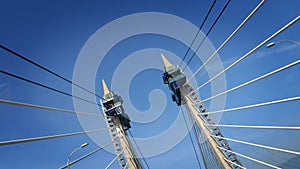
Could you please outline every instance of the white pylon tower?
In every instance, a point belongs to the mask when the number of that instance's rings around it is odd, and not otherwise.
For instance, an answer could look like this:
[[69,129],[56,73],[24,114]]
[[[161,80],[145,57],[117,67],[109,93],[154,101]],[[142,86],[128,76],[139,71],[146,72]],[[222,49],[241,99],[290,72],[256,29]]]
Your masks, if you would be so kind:
[[178,106],[184,105],[188,111],[188,112],[195,122],[200,130],[203,138],[202,139],[206,139],[210,149],[217,161],[219,165],[222,169],[237,168],[244,168],[238,159],[236,155],[227,151],[223,151],[221,148],[228,150],[232,150],[226,140],[222,139],[218,139],[212,136],[222,136],[220,129],[217,127],[209,127],[205,124],[214,124],[213,120],[210,116],[206,114],[201,114],[207,111],[205,107],[201,102],[199,95],[196,93],[190,93],[194,91],[194,90],[191,84],[186,81],[186,76],[182,72],[180,68],[170,63],[163,54],[161,54],[164,65],[165,72],[163,77],[164,79],[164,83],[168,84],[169,88],[172,92],[172,100],[177,103]]
[[131,127],[129,118],[122,106],[123,102],[122,98],[118,95],[109,90],[104,80],[102,82],[104,93],[104,97],[103,95],[104,100],[100,100],[104,117],[105,117],[108,129],[113,142],[118,161],[122,169],[144,169],[143,164],[137,156],[127,135],[126,131]]

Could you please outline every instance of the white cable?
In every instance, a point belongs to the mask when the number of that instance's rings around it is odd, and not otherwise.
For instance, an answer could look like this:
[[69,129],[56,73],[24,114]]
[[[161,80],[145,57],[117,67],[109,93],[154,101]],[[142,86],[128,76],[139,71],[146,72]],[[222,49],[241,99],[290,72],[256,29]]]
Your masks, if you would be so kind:
[[222,113],[226,112],[239,110],[251,108],[263,106],[275,104],[286,102],[298,100],[300,100],[300,96],[296,96],[298,97],[294,97],[285,99],[278,100],[267,102],[261,103],[250,105],[239,107],[227,109],[215,111],[210,112],[206,113],[201,113],[204,114],[212,114],[219,113],[224,112]]
[[224,160],[232,164],[233,165],[237,166],[242,169],[246,169],[246,167],[240,165],[229,160],[225,158],[224,159]]
[[43,106],[31,104],[18,102],[7,100],[0,99],[0,103],[3,104],[7,104],[19,106],[34,108],[46,110],[50,110],[54,111],[70,113],[75,114],[79,114],[91,116],[101,116],[98,114],[89,113],[81,112],[76,112],[71,110],[61,109],[50,107]]
[[230,89],[218,94],[203,100],[201,101],[203,102],[207,101],[222,95],[238,89],[245,86],[250,84],[267,77],[277,73],[291,67],[296,65],[300,63],[300,60],[298,60],[294,62],[285,66],[268,73],[263,75],[259,77],[249,81],[240,85]]
[[264,45],[270,40],[279,34],[292,25],[297,22],[300,18],[300,16],[297,17],[283,27],[266,39],[262,42],[247,53],[241,57],[233,63],[223,70],[210,79],[200,86],[198,87],[193,91],[189,93],[189,95],[193,93],[203,87],[209,83],[213,80],[220,76],[220,75],[224,73],[231,68],[247,57],[253,53],[258,49]]
[[217,124],[205,124],[208,126],[224,127],[235,128],[248,128],[263,129],[275,129],[290,130],[300,130],[300,127],[296,127],[284,126],[258,126],[242,125],[233,125]]
[[221,147],[217,147],[225,151],[227,151],[235,154],[239,156],[243,157],[252,161],[254,161],[261,164],[268,166],[272,168],[278,169],[282,169],[281,168],[265,162],[258,160],[242,154],[229,150],[226,149]]
[[126,169],[128,166],[128,160],[123,168]]
[[108,169],[110,166],[111,168],[111,166],[117,159],[120,155],[122,155],[123,152],[121,153],[114,158],[105,168],[106,169]]
[[114,142],[110,142],[112,143],[109,143],[105,145],[102,147],[98,148],[95,150],[77,159],[69,163],[69,165],[65,165],[59,168],[59,169],[63,169],[67,168],[67,167],[72,165],[82,160],[95,153],[101,150],[109,145],[110,145]]
[[107,130],[107,128],[103,129],[93,130],[88,131],[78,132],[63,134],[54,135],[48,136],[37,137],[33,138],[19,139],[15,140],[5,141],[0,142],[0,146],[4,146],[14,144],[16,144],[28,142],[44,140],[56,138],[72,136],[77,135],[90,133],[102,131]]
[[239,143],[253,146],[267,149],[278,151],[286,153],[288,153],[296,155],[300,155],[300,152],[289,150],[279,148],[268,146],[258,144],[254,143],[252,143],[244,141],[234,139],[228,138],[217,136],[211,135],[211,136],[216,138],[223,139],[230,141]]
[[244,20],[232,33],[214,53],[204,62],[200,68],[198,68],[198,70],[186,81],[189,82],[205,65],[219,52],[225,45],[238,31],[253,15],[263,4],[265,1],[266,0],[262,0],[256,7]]
[[300,46],[300,42],[298,42],[293,40],[287,39],[283,39],[285,40],[281,40],[277,42],[272,42],[268,45],[267,46],[268,49],[270,46],[271,45],[272,46],[279,43],[284,42],[290,42],[295,44],[299,46]]

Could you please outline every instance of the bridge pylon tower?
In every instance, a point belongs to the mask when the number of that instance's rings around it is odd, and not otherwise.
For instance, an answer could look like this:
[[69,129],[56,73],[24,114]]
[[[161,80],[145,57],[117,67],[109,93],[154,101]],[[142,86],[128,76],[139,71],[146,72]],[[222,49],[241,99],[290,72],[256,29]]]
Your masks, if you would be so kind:
[[[201,100],[199,95],[195,92],[193,87],[186,79],[186,77],[180,68],[170,63],[165,56],[161,54],[164,65],[165,72],[163,75],[163,80],[168,86],[171,91],[172,96],[172,100],[179,106],[185,106],[188,111],[189,115],[195,123],[200,131],[202,138],[197,140],[199,145],[203,144],[203,142],[207,143],[211,152],[215,158],[219,168],[226,169],[234,168],[233,169],[241,168],[245,168],[241,163],[235,154],[230,151],[231,149],[227,141],[223,139],[219,139],[215,136],[223,137],[223,136],[220,130],[215,124],[214,120],[207,114],[207,110]],[[203,157],[204,164],[205,164],[207,159]],[[207,169],[211,167],[205,165]],[[200,146],[199,147],[199,151],[202,151]],[[199,140],[204,141],[199,143]],[[213,125],[206,125],[211,124]]]
[[102,82],[104,93],[103,100],[99,100],[102,107],[102,111],[105,118],[114,147],[120,167],[123,169],[144,169],[143,163],[141,161],[137,156],[136,152],[135,152],[130,140],[127,135],[127,131],[131,128],[129,116],[125,112],[123,105],[123,101],[121,97],[113,92],[109,90],[104,80]]

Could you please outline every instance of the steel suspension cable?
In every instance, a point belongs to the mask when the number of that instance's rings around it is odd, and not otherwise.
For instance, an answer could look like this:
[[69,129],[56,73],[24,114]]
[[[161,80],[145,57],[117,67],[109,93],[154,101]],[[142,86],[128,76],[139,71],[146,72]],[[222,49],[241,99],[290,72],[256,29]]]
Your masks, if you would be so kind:
[[[212,154],[213,157],[210,159],[216,163],[212,163],[212,165],[217,165],[217,168],[220,168],[220,164],[218,163],[221,162],[217,159],[216,158],[214,154],[214,152],[212,152],[211,147],[211,145],[207,145],[209,150],[208,151],[209,153],[207,154]],[[198,116],[201,118],[203,117],[200,115],[204,114],[203,115],[205,114],[198,109],[196,108],[199,107],[194,104],[192,99],[188,96],[185,97],[185,98],[191,101],[192,105],[193,106],[194,106],[196,111],[198,112]],[[216,140],[211,138],[210,136],[208,137],[205,136],[206,139],[211,139],[217,142]],[[205,127],[210,131],[211,129],[204,125],[204,127]],[[205,145],[208,144],[206,140],[205,142]],[[224,153],[223,151],[222,153]]]
[[205,159],[204,152],[203,148],[204,150],[204,148],[201,143],[200,138],[200,134],[202,133],[197,133],[201,131],[197,131],[195,124],[194,126],[193,124],[193,132],[196,138],[197,143],[199,148],[200,148],[200,152],[201,154],[202,160],[204,163],[204,165],[206,169],[208,168],[207,163]]
[[278,151],[282,152],[296,155],[300,155],[300,152],[290,150],[279,148],[263,145],[249,142],[239,140],[230,138],[223,137],[211,135],[211,136],[216,138],[223,139],[234,142],[243,144],[250,145],[256,147],[264,148],[266,149]]
[[91,116],[101,116],[98,114],[88,113],[82,112],[78,112],[70,110],[56,108],[43,106],[31,104],[18,102],[7,100],[0,99],[0,104],[7,104],[11,105],[27,107],[39,109],[55,111],[60,112],[62,112],[76,114]]
[[214,1],[205,17],[200,26],[193,40],[192,41],[192,42],[188,48],[182,60],[179,65],[179,68],[185,59],[191,48],[199,34],[207,19],[211,12],[213,8],[216,3],[216,0],[214,0]]
[[69,165],[65,165],[59,168],[59,169],[63,169],[67,168],[67,167],[72,165],[90,156],[101,150],[102,150],[106,147],[112,144],[114,142],[111,142],[107,144],[102,147],[100,147],[85,155],[69,163]]
[[[204,125],[210,132],[211,130],[211,134],[213,134],[212,130],[213,131],[215,131],[215,128],[219,130],[218,127],[216,127],[213,129],[208,127],[206,124],[208,124],[208,122],[212,124],[214,123],[214,120],[212,119],[208,116],[205,117],[207,117],[205,121],[204,120]],[[200,109],[204,109],[201,111],[197,109],[195,109],[198,113],[198,115],[201,119],[202,117],[202,113],[204,116],[204,112],[208,111],[207,110],[204,106],[204,105],[201,104],[201,105]],[[228,143],[227,142],[223,140],[221,144],[220,141],[221,140],[212,139],[219,145],[221,145],[226,147],[230,147]],[[242,165],[233,153],[232,155],[231,153],[231,157],[236,161],[238,165]],[[219,162],[214,155],[213,161],[217,161],[217,165],[218,163],[219,165],[218,161]],[[191,98],[189,96],[185,97],[190,100],[192,102]],[[193,105],[194,107],[198,107],[194,104]],[[221,168],[220,167],[218,164],[217,168]],[[221,132],[220,135],[222,136]],[[226,156],[228,155],[223,154]],[[210,152],[212,153],[211,150]]]
[[105,129],[89,130],[91,131],[76,132],[72,133],[62,134],[46,136],[30,138],[22,139],[12,140],[6,141],[2,141],[0,142],[0,146],[4,146],[8,145],[24,143],[29,142],[45,140],[57,138],[73,136],[78,135],[97,132],[103,131],[108,129],[106,127]]
[[116,161],[119,156],[122,155],[123,151],[119,154],[117,155],[116,156],[105,168],[106,169],[110,168],[112,164]]
[[203,152],[203,157],[206,169],[211,168],[213,165],[214,164],[210,153],[209,154],[210,148],[208,146],[204,137],[206,137],[200,132],[202,131],[198,131],[201,133],[199,133],[201,137],[201,142],[198,143],[201,145]]
[[202,136],[202,134],[199,128],[196,128],[196,125],[195,125],[191,114],[187,113],[191,122],[194,123],[191,125],[193,125],[192,127],[194,135],[196,139],[198,146],[199,147],[202,159],[202,160],[204,163],[204,165],[206,169],[208,168],[207,163],[205,159],[204,152],[204,148],[201,143],[200,136],[201,134]]
[[[257,158],[258,156],[258,155],[263,158],[273,162],[277,164],[277,165],[281,165],[281,162],[279,162],[273,159],[275,158],[272,158],[272,155],[279,157],[279,158],[287,161],[288,160],[290,159],[285,157],[286,156],[280,155],[276,153],[270,152],[273,150],[265,149],[261,149],[264,151],[268,153],[269,154],[263,154],[258,151],[254,150],[256,149],[251,149],[247,147],[246,148],[253,153],[256,153]],[[293,168],[297,168],[299,167],[295,167],[298,166],[300,166],[300,164],[293,161],[290,162],[293,163],[296,165],[296,166],[293,165],[291,164],[285,164],[289,167]],[[241,138],[247,139],[251,139],[246,135],[243,133],[245,132],[238,132],[238,134],[239,134]],[[223,120],[224,122],[228,122],[227,120]],[[224,126],[219,126],[222,127]]]
[[246,169],[246,168],[236,163],[229,160],[225,158],[224,159],[224,160],[233,165],[238,167],[242,169]]
[[218,161],[215,156],[210,147],[207,145],[209,154],[213,165],[215,169],[221,169],[221,168]]
[[228,42],[244,25],[254,14],[263,4],[266,0],[262,0],[256,7],[243,21],[231,34],[218,48],[203,64],[199,67],[196,71],[187,81],[188,82],[205,66],[215,55],[216,57],[216,55]]
[[105,168],[106,169],[108,169],[110,166],[111,168],[111,166],[117,159],[120,155],[120,154],[115,157]]
[[266,126],[250,125],[235,125],[219,124],[205,124],[208,126],[216,126],[221,127],[236,128],[246,128],[261,129],[272,129],[287,130],[300,130],[300,127],[284,126]]
[[[221,169],[220,164],[219,166],[219,162],[216,158],[210,147],[210,146],[207,145],[207,143],[206,144],[207,148],[208,146],[208,150],[211,157],[211,161],[213,161],[213,163],[215,166],[215,168],[220,169]],[[209,124],[207,123],[209,122],[205,121],[204,125]],[[207,127],[210,131],[212,130]],[[207,138],[205,141],[206,142],[207,142]],[[219,144],[217,140],[216,142]],[[205,108],[204,108],[205,110],[207,109]],[[211,123],[213,123],[212,120]]]
[[244,155],[240,153],[235,152],[221,147],[217,147],[225,151],[227,151],[237,155],[245,158],[258,163],[265,165],[269,167],[277,169],[281,169],[281,168],[268,163],[264,162],[260,160],[258,160],[254,158]]
[[202,133],[200,129],[198,127],[198,131],[201,136],[201,144],[200,144],[203,149],[203,151],[206,155],[204,156],[208,159],[205,159],[206,162],[211,164],[210,167],[207,167],[208,165],[205,167],[207,168],[211,168],[213,166],[215,166],[215,168],[219,168],[219,166],[215,164],[216,159],[215,159],[213,154],[212,154],[210,146],[208,145],[206,136]]
[[25,81],[38,86],[48,89],[61,94],[74,98],[84,101],[88,103],[90,103],[96,105],[101,106],[101,105],[91,101],[84,99],[80,97],[76,96],[73,95],[57,89],[53,88],[37,82],[30,80],[14,74],[1,70],[0,69],[0,73],[13,77],[19,79],[23,81]]
[[[123,143],[127,146],[124,148],[122,148],[121,154],[123,154],[126,150],[128,154],[132,157],[131,160],[136,161],[135,159],[136,157],[135,152],[131,151],[131,149],[130,149],[132,146],[130,142],[128,140],[127,134],[125,131],[125,135],[119,135],[118,137],[119,139],[124,138],[122,139],[127,140]],[[126,166],[128,165],[130,159],[126,156],[126,158],[125,156],[127,163],[126,161]],[[122,167],[125,168],[126,168],[126,167]]]
[[250,105],[239,107],[227,109],[215,111],[210,112],[206,113],[202,113],[205,114],[212,114],[219,113],[223,112],[224,113],[226,112],[239,110],[252,108],[257,107],[265,106],[275,104],[287,102],[293,101],[300,100],[300,96],[296,96],[298,97],[294,97],[278,100],[267,102],[261,103]]
[[206,136],[199,130],[200,134],[202,139],[201,144],[203,147],[203,151],[205,155],[205,160],[207,164],[208,167],[206,168],[215,168],[219,169],[220,168],[216,158],[215,157],[211,150],[210,146],[208,145]]
[[41,65],[36,62],[35,62],[20,54],[10,49],[9,48],[2,45],[0,45],[0,49],[1,48],[6,51],[10,53],[27,62],[33,64],[31,65],[35,65],[35,66],[40,68],[45,71],[63,80],[89,93],[94,95],[103,100],[103,97],[100,96],[93,92],[92,92],[89,90],[75,83],[68,79],[57,73],[56,73],[48,68],[45,67]]
[[[201,144],[203,144],[203,148],[204,152],[206,155],[205,154],[205,159],[207,163],[207,165],[210,167],[206,169],[208,169],[214,165],[214,164],[212,156],[210,152],[210,148],[207,144],[206,140]],[[206,137],[202,135],[202,139],[204,137]]]
[[142,158],[148,169],[150,169],[150,168],[143,154],[142,153],[142,152],[139,147],[133,135],[129,129],[128,131],[132,138],[134,142],[134,143],[136,146],[139,152],[142,157]]
[[[180,106],[181,113],[183,117],[185,124],[185,125],[187,129],[190,140],[192,144],[193,149],[196,159],[198,163],[199,168],[201,169],[201,165],[200,160],[197,153],[193,139],[189,130],[189,129],[186,117],[185,117],[182,107]],[[199,149],[201,149],[200,146]]]
[[191,57],[188,61],[184,68],[183,67],[183,72],[185,69],[189,64],[192,60],[195,55],[202,45],[205,40],[206,40],[208,35],[209,35],[211,31],[214,27],[216,23],[217,23],[219,19],[222,15],[231,1],[232,0],[228,0],[227,2],[220,13],[219,14],[214,22],[210,28],[205,36],[201,41],[197,48]]
[[125,168],[129,169],[127,168],[129,162],[127,161],[124,167],[124,169],[127,169]]
[[252,49],[247,53],[241,57],[233,63],[223,70],[201,85],[201,86],[198,87],[193,91],[188,94],[191,94],[196,91],[197,91],[209,83],[213,80],[215,79],[236,65],[241,61],[245,59],[247,57],[253,53],[258,49],[264,45],[270,40],[278,35],[286,29],[295,23],[300,19],[300,16],[298,16],[286,25],[284,26],[276,32],[262,42],[258,45]]
[[[120,137],[122,138],[128,140],[123,143],[127,146],[126,147],[125,149],[123,148],[122,152],[124,152],[126,150],[128,154],[132,157],[131,160],[135,161],[138,167],[139,164],[141,164],[140,161],[136,161],[137,157],[137,156],[134,151],[133,152],[131,148],[133,148],[131,143],[128,139],[128,136],[126,131],[124,136],[119,136],[120,139]],[[127,157],[126,160],[127,158],[126,162],[127,160],[126,166],[128,165],[129,161],[129,160]],[[137,145],[138,150],[140,150],[138,146]],[[141,155],[144,157],[142,154]],[[125,168],[127,167],[122,167]],[[146,163],[147,165],[147,162]]]
[[285,66],[268,73],[254,79],[246,82],[238,86],[237,86],[225,91],[210,97],[206,99],[203,99],[202,102],[205,102],[209,100],[213,99],[217,97],[233,91],[246,86],[252,83],[256,82],[269,76],[273,75],[282,71],[286,69],[290,68],[299,64],[300,62],[300,60],[298,60],[294,62]]

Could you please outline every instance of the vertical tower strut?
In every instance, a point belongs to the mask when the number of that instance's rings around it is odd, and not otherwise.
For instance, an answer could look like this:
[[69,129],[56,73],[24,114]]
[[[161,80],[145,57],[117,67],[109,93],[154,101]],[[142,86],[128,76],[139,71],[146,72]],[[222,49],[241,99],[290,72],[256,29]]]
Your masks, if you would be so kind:
[[103,100],[99,100],[102,106],[102,110],[106,120],[107,126],[109,129],[109,133],[112,139],[117,158],[121,168],[124,169],[128,168],[131,169],[144,169],[143,164],[137,156],[129,139],[126,132],[130,128],[131,128],[129,116],[125,112],[123,105],[122,107],[123,102],[122,98],[118,95],[109,90],[104,80],[102,82],[104,93]]
[[[235,154],[234,154],[224,150],[231,150],[231,149],[227,141],[223,139],[219,139],[211,136],[222,136],[220,129],[216,126],[214,120],[207,114],[202,114],[208,111],[207,110],[202,102],[201,103],[200,97],[194,90],[191,84],[186,81],[186,76],[182,72],[180,68],[173,65],[167,60],[165,56],[162,55],[162,59],[164,63],[165,67],[165,72],[163,76],[164,83],[168,85],[170,90],[172,94],[172,100],[177,103],[178,106],[184,105],[197,125],[201,132],[202,140],[208,145],[211,152],[216,160],[218,164],[218,168],[226,169],[231,168],[244,168]],[[210,159],[205,159],[209,157],[204,157],[203,159],[208,161]],[[210,128],[208,125],[206,124],[210,124]],[[177,89],[180,88],[180,90]]]

